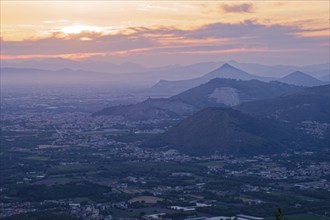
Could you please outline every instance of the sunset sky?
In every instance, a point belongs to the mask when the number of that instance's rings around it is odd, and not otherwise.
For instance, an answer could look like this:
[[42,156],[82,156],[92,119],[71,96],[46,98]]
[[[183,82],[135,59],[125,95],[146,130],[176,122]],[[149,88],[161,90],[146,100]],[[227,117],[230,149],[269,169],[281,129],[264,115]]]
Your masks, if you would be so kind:
[[115,63],[134,62],[147,66],[154,66],[174,64],[178,63],[185,64],[204,61],[235,60],[242,62],[252,62],[270,64],[290,64],[299,65],[328,62],[329,58],[329,21],[330,5],[329,1],[253,1],[249,2],[233,1],[95,1],[11,1],[1,0],[1,60],[26,59],[61,58],[78,60],[87,59],[106,61]]

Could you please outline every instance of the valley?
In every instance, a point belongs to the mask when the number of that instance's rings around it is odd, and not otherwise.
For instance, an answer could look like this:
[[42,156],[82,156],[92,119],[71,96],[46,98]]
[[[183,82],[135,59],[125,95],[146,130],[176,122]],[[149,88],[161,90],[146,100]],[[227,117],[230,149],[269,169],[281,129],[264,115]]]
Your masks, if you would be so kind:
[[329,1],[322,0],[310,1],[231,1],[227,0],[165,1],[62,0],[22,1],[0,0],[1,27],[0,44],[0,220],[330,220],[330,80]]
[[[327,216],[327,199],[329,195],[330,185],[328,178],[330,174],[329,149],[319,144],[309,148],[293,148],[288,145],[282,147],[280,151],[268,151],[261,153],[238,154],[234,151],[222,152],[218,150],[194,154],[171,146],[157,147],[145,147],[145,143],[164,135],[179,134],[174,140],[178,141],[185,136],[172,129],[180,125],[183,116],[143,120],[128,120],[119,116],[93,116],[104,104],[104,99],[113,100],[113,105],[130,102],[130,96],[125,93],[90,93],[89,98],[76,95],[71,98],[66,94],[27,95],[23,101],[18,90],[12,90],[3,98],[1,120],[1,201],[0,214],[2,219],[27,219],[45,215],[49,219],[64,219],[151,218],[160,214],[163,218],[180,219],[191,217],[234,216],[242,214],[267,218],[272,216],[276,207],[281,207],[287,215],[311,213],[316,219],[320,216]],[[203,123],[215,123],[213,128],[200,126],[198,116],[192,122],[197,124],[195,128],[191,125],[182,130],[191,134],[192,143],[197,143],[193,138],[203,139],[188,129],[197,129],[219,131],[217,138],[225,131],[230,132],[234,139],[225,138],[228,147],[237,137],[237,126],[232,131],[227,129],[230,124],[255,119],[237,111],[221,107],[199,112]],[[211,118],[208,122],[203,114],[210,115],[209,111],[222,115],[217,121]],[[190,142],[185,141],[178,144],[182,146]],[[249,142],[251,149],[257,145]],[[218,126],[223,126],[224,131],[219,130]],[[210,143],[218,143],[209,138]],[[90,109],[92,101],[95,108]],[[103,97],[98,100],[92,97]],[[250,125],[256,122],[245,122]],[[241,128],[244,124],[236,124]],[[206,147],[204,143],[198,147]],[[261,131],[267,131],[262,126]],[[226,114],[232,115],[228,119]]]

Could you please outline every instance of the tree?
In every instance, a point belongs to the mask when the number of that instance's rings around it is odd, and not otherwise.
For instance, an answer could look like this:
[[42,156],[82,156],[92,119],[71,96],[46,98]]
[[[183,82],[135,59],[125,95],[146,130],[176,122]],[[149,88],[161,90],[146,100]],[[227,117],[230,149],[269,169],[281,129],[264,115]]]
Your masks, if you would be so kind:
[[282,208],[277,208],[277,210],[275,212],[275,220],[288,220],[284,215],[281,209]]

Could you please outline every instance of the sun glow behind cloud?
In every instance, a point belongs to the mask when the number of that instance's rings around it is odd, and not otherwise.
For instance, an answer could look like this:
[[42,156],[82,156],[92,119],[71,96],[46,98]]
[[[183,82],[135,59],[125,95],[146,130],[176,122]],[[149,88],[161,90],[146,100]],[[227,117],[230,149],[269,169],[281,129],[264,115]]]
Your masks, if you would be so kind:
[[259,22],[265,24],[298,24],[305,27],[328,27],[329,9],[329,3],[326,1],[313,1],[275,2],[271,1],[267,2],[258,1],[248,2],[210,1],[193,2],[185,1],[170,2],[162,1],[156,2],[148,1],[61,1],[1,1],[1,35],[4,40],[22,40],[25,38],[46,37],[54,31],[59,31],[66,34],[79,33],[85,31],[102,32],[109,33],[109,28],[117,30],[124,30],[129,27],[150,27],[169,26],[184,29],[194,29],[199,26],[211,23],[221,22],[226,23],[237,23],[245,20],[258,19]]
[[99,33],[104,31],[104,29],[100,27],[95,26],[91,26],[81,25],[77,24],[77,25],[70,26],[61,28],[61,29],[55,31],[61,32],[65,34],[77,34],[85,31],[90,32],[94,32]]

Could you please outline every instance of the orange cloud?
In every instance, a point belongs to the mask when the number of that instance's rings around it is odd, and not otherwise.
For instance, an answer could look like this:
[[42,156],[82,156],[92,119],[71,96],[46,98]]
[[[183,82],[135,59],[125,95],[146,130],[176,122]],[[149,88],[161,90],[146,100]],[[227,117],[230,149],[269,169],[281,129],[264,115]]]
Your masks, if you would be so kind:
[[202,26],[190,30],[163,27],[157,28],[137,27],[133,28],[129,28],[129,33],[106,34],[87,31],[76,34],[71,34],[55,33],[50,37],[43,39],[36,39],[17,42],[15,41],[1,41],[2,47],[1,59],[5,60],[26,59],[61,58],[75,60],[99,57],[112,57],[125,58],[140,55],[141,59],[150,55],[184,56],[188,54],[197,56],[223,54],[262,53],[285,52],[296,53],[297,56],[306,56],[299,51],[307,51],[311,53],[323,54],[327,52],[327,48],[320,46],[328,42],[326,37],[314,37],[329,29],[305,29],[294,26],[272,25],[269,24],[265,25],[253,20],[247,20],[238,24],[222,23],[215,23]]
[[33,54],[15,55],[5,55],[1,54],[0,57],[1,60],[5,60],[30,59],[36,59],[55,58],[62,58],[72,60],[76,60],[89,58],[97,56],[104,56],[107,54],[103,53],[72,53],[70,54]]

